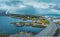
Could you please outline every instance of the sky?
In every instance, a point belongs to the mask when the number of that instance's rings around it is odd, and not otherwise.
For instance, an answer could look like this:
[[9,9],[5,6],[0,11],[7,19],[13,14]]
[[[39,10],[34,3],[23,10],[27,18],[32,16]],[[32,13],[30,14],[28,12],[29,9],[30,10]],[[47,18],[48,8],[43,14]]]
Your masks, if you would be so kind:
[[9,12],[10,13],[20,14],[18,13],[25,14],[60,14],[60,3],[59,5],[60,1],[60,0],[0,0],[0,10],[3,9],[3,10],[7,10],[6,14],[7,13]]

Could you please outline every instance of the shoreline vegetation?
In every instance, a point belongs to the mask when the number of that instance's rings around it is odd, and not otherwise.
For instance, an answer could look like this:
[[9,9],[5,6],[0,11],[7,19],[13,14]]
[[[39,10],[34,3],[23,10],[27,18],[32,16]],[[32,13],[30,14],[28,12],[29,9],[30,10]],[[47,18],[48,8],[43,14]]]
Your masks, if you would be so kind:
[[30,26],[35,27],[39,27],[46,28],[44,27],[48,26],[49,22],[44,16],[40,16],[32,15],[21,15],[17,14],[19,15],[15,14],[10,14],[7,16],[14,18],[16,18],[26,20],[31,20],[36,22],[12,22],[11,24],[15,25],[16,26]]
[[9,35],[1,34],[0,33],[0,37],[9,37]]
[[40,28],[45,28],[46,26],[41,25],[43,24],[39,24],[32,22],[27,23],[21,22],[12,22],[14,23],[10,23],[18,27],[26,26],[30,26]]

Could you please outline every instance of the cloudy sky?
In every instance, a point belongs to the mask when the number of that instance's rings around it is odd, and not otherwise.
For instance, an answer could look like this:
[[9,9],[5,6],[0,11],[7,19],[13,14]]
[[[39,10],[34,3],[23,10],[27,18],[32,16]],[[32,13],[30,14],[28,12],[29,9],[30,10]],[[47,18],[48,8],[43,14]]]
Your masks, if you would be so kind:
[[0,0],[0,11],[1,9],[8,10],[6,12],[7,14],[9,10],[10,13],[14,13],[19,14],[17,13],[26,14],[32,14],[30,13],[34,14],[32,13],[39,14],[60,14],[60,0]]

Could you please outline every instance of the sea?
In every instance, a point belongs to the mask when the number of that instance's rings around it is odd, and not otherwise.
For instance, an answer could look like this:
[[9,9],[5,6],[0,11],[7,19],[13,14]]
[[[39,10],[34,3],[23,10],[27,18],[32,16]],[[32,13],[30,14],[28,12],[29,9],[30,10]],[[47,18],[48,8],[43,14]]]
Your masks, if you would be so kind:
[[[13,18],[3,15],[1,15],[0,18],[0,34],[13,34],[25,31],[28,32],[30,32],[37,33],[43,29],[44,28],[37,28],[29,26],[26,26],[18,27],[10,23],[15,22],[20,22],[24,20]],[[60,17],[60,15],[54,14],[46,14],[43,16],[47,15],[45,16],[53,16]],[[60,25],[56,26],[59,28],[60,28]],[[28,22],[28,21],[27,20],[27,22]]]

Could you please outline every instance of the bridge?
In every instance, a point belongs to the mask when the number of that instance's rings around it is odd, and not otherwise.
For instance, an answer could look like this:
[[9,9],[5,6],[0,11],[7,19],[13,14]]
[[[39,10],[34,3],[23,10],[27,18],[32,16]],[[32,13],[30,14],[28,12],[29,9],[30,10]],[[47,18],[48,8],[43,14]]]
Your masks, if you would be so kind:
[[56,33],[57,29],[56,24],[53,23],[52,19],[48,20],[50,21],[50,24],[44,29],[37,34],[36,35],[32,35],[28,33],[22,34],[24,33],[21,34],[17,34],[11,35],[8,37],[17,37],[15,36],[20,37],[48,37],[49,36],[54,37],[52,36]]
[[53,23],[53,19],[48,20],[50,21],[50,24],[43,30],[38,34],[33,37],[40,37],[38,36],[42,37],[43,35],[43,37],[47,36],[45,37],[49,36],[54,37],[52,36],[56,33],[57,29],[56,24]]

